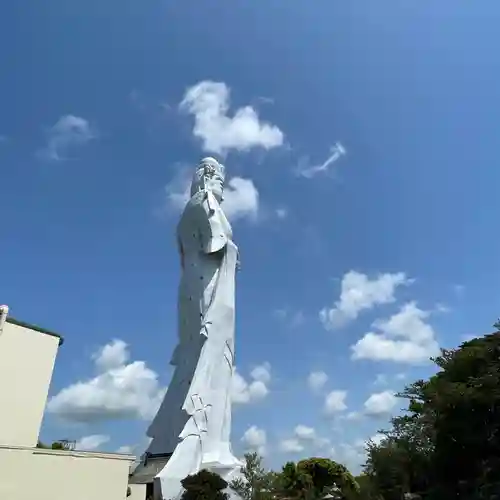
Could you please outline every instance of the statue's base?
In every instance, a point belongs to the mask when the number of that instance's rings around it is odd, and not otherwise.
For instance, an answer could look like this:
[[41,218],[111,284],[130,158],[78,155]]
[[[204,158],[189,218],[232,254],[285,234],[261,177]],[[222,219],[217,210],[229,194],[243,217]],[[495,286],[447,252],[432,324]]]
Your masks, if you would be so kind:
[[[198,468],[192,469],[189,474],[185,475],[181,478],[175,472],[175,464],[166,464],[164,468],[154,477],[154,500],[179,500],[184,492],[180,481],[188,475],[193,475],[202,470],[207,470],[220,476],[229,484],[234,480],[242,477],[241,470],[242,464],[236,462],[229,465],[214,463],[209,464],[205,463]],[[229,486],[226,490],[230,500],[241,500],[241,497],[234,491]]]
[[154,454],[150,454],[146,453],[141,459],[141,461],[129,475],[129,484],[141,484],[146,485],[146,498],[149,499],[153,498],[154,494],[154,480],[158,473],[161,472],[172,455],[172,453]]
[[[163,454],[146,454],[134,470],[129,477],[129,484],[146,484],[146,499],[152,498],[155,500],[163,500],[160,474],[165,467],[173,453],[167,453]],[[226,482],[230,483],[234,480],[240,478],[244,479],[241,472],[241,466],[223,467],[217,464],[206,464],[203,468],[220,475]],[[229,487],[225,491],[228,495],[230,500],[241,500],[241,496]]]

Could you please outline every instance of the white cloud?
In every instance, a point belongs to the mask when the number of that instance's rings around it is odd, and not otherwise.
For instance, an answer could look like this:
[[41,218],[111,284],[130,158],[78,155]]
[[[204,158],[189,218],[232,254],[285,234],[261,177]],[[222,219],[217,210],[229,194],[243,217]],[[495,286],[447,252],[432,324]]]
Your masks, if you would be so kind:
[[248,449],[256,452],[263,457],[266,453],[267,438],[265,430],[261,429],[254,425],[246,430],[242,438],[242,441]]
[[76,442],[75,449],[85,451],[92,451],[96,450],[109,441],[110,437],[106,435],[88,435],[90,436],[83,437]]
[[280,448],[283,452],[290,453],[296,453],[300,452],[304,450],[304,446],[300,443],[298,439],[294,438],[290,438],[292,439],[285,439],[280,442]]
[[315,392],[319,392],[325,385],[328,380],[328,376],[325,372],[321,371],[316,371],[310,373],[308,377],[308,384],[311,390]]
[[166,390],[159,385],[158,375],[142,361],[129,362],[130,355],[126,344],[120,340],[115,340],[102,348],[92,357],[98,374],[92,378],[74,383],[63,389],[48,401],[47,411],[65,420],[84,423],[111,419],[151,419],[155,414]]
[[395,301],[395,292],[397,287],[410,284],[412,281],[407,278],[405,273],[386,274],[382,274],[371,280],[367,275],[352,270],[345,274],[342,280],[340,299],[336,302],[332,308],[324,308],[320,313],[320,318],[326,329],[333,329],[342,326],[349,321],[356,319],[361,311],[374,308],[377,305],[392,303]]
[[194,136],[201,140],[203,151],[223,154],[232,149],[239,151],[247,151],[253,148],[260,147],[268,150],[283,145],[284,135],[277,126],[260,121],[258,114],[254,108],[247,106],[237,109],[231,117],[228,113],[230,106],[230,88],[224,83],[209,81],[201,81],[192,87],[188,88],[180,105],[180,109],[194,116],[194,125],[193,132]]
[[318,449],[323,450],[326,448],[330,448],[332,451],[331,443],[330,439],[322,437],[317,437],[314,443]]
[[311,178],[319,174],[324,173],[329,171],[331,166],[336,162],[344,155],[346,154],[346,150],[340,142],[338,142],[330,148],[330,154],[326,160],[322,163],[318,165],[310,165],[306,162],[298,166],[296,170],[296,174],[303,177],[307,178]]
[[92,355],[92,358],[99,372],[106,372],[121,367],[126,364],[129,356],[127,345],[123,340],[115,339],[110,343],[100,348],[97,352]]
[[297,425],[294,430],[295,437],[301,440],[310,441],[314,441],[317,439],[316,432],[314,428],[303,425]]
[[380,433],[377,433],[370,438],[369,438],[368,442],[371,442],[377,446],[381,444],[383,440],[387,438],[386,437],[385,435]]
[[450,307],[445,304],[439,303],[437,303],[435,308],[435,312],[440,313],[446,314],[451,312],[452,310]]
[[366,439],[357,439],[350,443],[340,443],[336,448],[332,450],[331,458],[345,465],[352,474],[356,475],[361,472],[362,466],[366,462],[367,456],[367,446],[370,441],[375,444],[379,444],[386,437],[379,433],[378,433]]
[[361,467],[366,461],[366,442],[362,440],[357,440],[353,443],[342,443],[336,448],[335,453],[332,458],[340,463],[344,464],[348,468],[351,473],[356,474],[360,472]]
[[396,405],[397,399],[394,392],[388,390],[379,393],[375,393],[371,395],[364,403],[365,413],[370,416],[374,416],[378,417],[382,416],[386,416],[390,414]]
[[180,165],[176,165],[177,171],[176,175],[172,179],[165,187],[167,208],[179,213],[183,210],[190,198],[190,189],[193,173],[193,171],[186,166]]
[[290,441],[289,445],[292,449],[297,442],[303,448],[307,447],[310,451],[315,453],[321,450],[324,454],[324,450],[331,447],[330,439],[319,436],[317,432],[314,428],[300,424],[295,427],[292,438],[287,441]]
[[380,444],[385,437],[382,434],[378,433],[366,439],[357,439],[350,443],[342,443],[335,449],[331,458],[345,465],[353,475],[358,475],[362,470],[362,466],[366,463],[367,457],[367,449],[370,441],[375,444]]
[[245,217],[256,219],[259,211],[259,193],[252,180],[239,177],[234,177],[229,180],[224,190],[224,199],[222,203],[222,208],[229,219],[234,220]]
[[348,392],[344,391],[337,390],[331,392],[326,396],[324,408],[327,415],[332,415],[336,413],[341,412],[347,409],[347,405],[345,404],[345,400]]
[[319,436],[315,428],[300,424],[295,427],[293,432],[293,436],[282,440],[279,447],[283,451],[289,453],[301,452],[307,448],[309,453],[320,453],[325,456],[326,450],[331,448],[331,443],[330,439]]
[[84,118],[72,115],[65,115],[60,118],[53,127],[49,130],[47,147],[39,152],[40,156],[46,159],[56,161],[65,159],[65,155],[74,147],[81,146],[85,144],[96,137],[95,133],[92,129],[88,121]]
[[136,456],[136,460],[132,466],[132,468],[138,465],[146,450],[148,449],[150,444],[151,444],[152,438],[145,436],[141,436],[139,441],[133,444],[125,445],[120,446],[116,451],[116,453],[130,454]]
[[256,366],[251,372],[250,375],[254,380],[262,382],[265,384],[269,383],[271,379],[271,368],[270,363],[266,362],[261,365]]
[[[227,217],[232,221],[244,218],[248,218],[254,220],[258,217],[259,211],[259,193],[252,180],[239,177],[232,177],[226,184],[224,188],[224,199],[222,203],[222,207]],[[188,168],[182,168],[170,183],[168,183],[165,189],[166,193],[167,208],[179,212],[183,210],[190,197],[190,187],[192,176]]]
[[362,419],[363,417],[363,415],[359,412],[355,411],[351,411],[353,412],[350,412],[345,415],[345,419],[349,421],[357,421]]
[[403,305],[399,312],[388,319],[375,321],[372,326],[380,331],[380,333],[368,332],[351,348],[353,352],[352,359],[368,359],[376,361],[390,361],[413,364],[417,364],[428,361],[430,357],[438,355],[440,351],[438,343],[435,338],[435,333],[433,329],[425,320],[430,316],[430,312],[419,309],[414,301]]
[[251,381],[247,381],[236,369],[233,376],[232,385],[232,401],[236,404],[245,404],[264,399],[269,393],[268,385],[271,379],[270,368],[269,363],[264,363],[263,365],[257,366],[253,369],[250,375]]

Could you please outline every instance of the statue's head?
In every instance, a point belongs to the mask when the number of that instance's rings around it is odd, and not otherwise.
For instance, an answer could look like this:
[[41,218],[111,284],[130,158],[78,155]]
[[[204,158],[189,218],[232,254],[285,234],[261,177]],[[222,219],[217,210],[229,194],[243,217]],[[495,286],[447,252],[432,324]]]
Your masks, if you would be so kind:
[[216,199],[221,202],[223,198],[223,191],[225,176],[225,167],[212,157],[209,157],[202,159],[197,168],[193,177],[191,188],[191,196],[202,190],[206,189],[211,191]]

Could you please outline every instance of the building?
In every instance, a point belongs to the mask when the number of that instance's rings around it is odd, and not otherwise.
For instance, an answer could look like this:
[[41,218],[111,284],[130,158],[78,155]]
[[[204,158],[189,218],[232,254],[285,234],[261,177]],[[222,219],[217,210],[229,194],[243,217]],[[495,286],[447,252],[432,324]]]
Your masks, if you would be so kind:
[[[8,315],[8,308],[0,305],[0,500],[7,500],[100,500],[125,500],[127,496],[129,469],[135,457],[129,455],[71,450],[57,450],[38,448],[37,444],[57,352],[63,341],[62,337],[46,329],[17,320]],[[129,500],[145,500],[145,486],[132,485],[129,491]]]
[[154,485],[155,477],[164,467],[172,455],[171,453],[152,455],[147,453],[141,458],[141,461],[130,474],[129,479],[130,488],[145,488],[146,498],[154,498]]

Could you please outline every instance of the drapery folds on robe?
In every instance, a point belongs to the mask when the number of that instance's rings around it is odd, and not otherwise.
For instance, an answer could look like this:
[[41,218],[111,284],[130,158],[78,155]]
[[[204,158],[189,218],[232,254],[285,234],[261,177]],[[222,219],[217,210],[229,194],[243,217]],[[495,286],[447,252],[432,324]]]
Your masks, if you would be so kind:
[[161,487],[161,498],[176,499],[182,492],[180,481],[188,475],[203,469],[212,470],[229,479],[232,474],[239,472],[241,464],[233,454],[230,442],[231,416],[231,389],[234,366],[235,290],[235,276],[239,250],[232,241],[232,230],[219,203],[210,190],[204,189],[195,193],[186,206],[178,226],[177,233],[182,265],[182,275],[179,288],[178,311],[178,325],[179,339],[170,363],[175,366],[173,377],[161,406],[147,433],[152,440],[148,450],[149,454],[174,452],[164,469],[155,477]]

